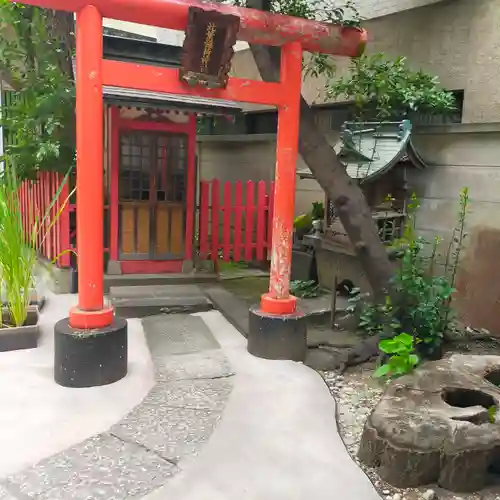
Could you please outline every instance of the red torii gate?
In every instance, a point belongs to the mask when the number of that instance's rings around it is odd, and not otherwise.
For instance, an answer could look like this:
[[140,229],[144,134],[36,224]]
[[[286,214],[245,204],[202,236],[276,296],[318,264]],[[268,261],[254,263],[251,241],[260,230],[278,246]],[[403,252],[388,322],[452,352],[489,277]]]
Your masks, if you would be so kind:
[[[364,30],[268,13],[256,10],[194,0],[26,0],[22,3],[40,7],[76,12],[77,29],[76,39],[77,190],[78,277],[79,299],[78,306],[70,311],[69,318],[56,324],[56,381],[64,385],[77,386],[100,385],[118,380],[126,374],[126,322],[115,317],[112,308],[103,302],[103,188],[103,114],[103,85],[271,105],[278,108],[278,123],[274,205],[273,242],[269,292],[262,297],[260,310],[251,311],[249,351],[262,357],[300,359],[305,355],[305,326],[296,328],[302,317],[296,311],[296,300],[289,292],[295,189],[295,175],[298,145],[299,117],[303,50],[346,56],[356,56],[362,54],[366,41],[366,34]],[[209,89],[202,87],[190,87],[179,80],[178,69],[157,67],[103,59],[103,17],[185,31],[190,6],[240,17],[238,39],[255,44],[281,46],[281,76],[279,84],[230,77],[226,89]],[[89,345],[84,347],[82,330],[86,331]],[[293,327],[290,335],[283,330],[283,325]],[[272,322],[280,318],[277,328]]]

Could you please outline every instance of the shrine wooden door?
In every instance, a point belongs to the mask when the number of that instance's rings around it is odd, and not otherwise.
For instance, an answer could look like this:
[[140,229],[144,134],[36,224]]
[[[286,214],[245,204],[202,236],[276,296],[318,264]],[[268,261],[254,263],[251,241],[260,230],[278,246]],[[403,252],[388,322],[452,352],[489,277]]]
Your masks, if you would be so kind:
[[186,192],[188,156],[187,152],[188,134],[135,130],[120,132],[119,199],[119,260],[139,260],[150,261],[183,259],[185,243]]

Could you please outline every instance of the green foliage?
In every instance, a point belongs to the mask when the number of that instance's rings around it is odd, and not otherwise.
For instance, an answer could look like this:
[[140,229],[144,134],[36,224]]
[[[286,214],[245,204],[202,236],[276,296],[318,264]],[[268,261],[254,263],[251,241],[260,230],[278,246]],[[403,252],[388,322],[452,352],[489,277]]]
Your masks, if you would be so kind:
[[384,377],[395,378],[413,371],[419,362],[419,357],[415,352],[414,340],[413,336],[406,333],[401,333],[393,338],[380,341],[379,346],[380,351],[390,356],[387,362],[379,367],[374,374],[375,377],[380,378]]
[[302,214],[298,216],[294,219],[294,229],[297,231],[308,231],[312,229],[312,217],[310,213],[306,213],[308,214]]
[[321,202],[313,202],[312,206],[311,215],[313,220],[321,220],[323,219],[325,215],[324,204]]
[[490,406],[488,409],[489,422],[493,424],[496,423],[496,417],[498,410],[497,406]]
[[351,298],[351,310],[359,310],[359,327],[367,335],[395,336],[403,332],[411,333],[417,350],[422,358],[433,357],[442,345],[445,333],[450,329],[453,314],[451,303],[456,275],[461,253],[464,246],[466,217],[469,207],[468,189],[464,188],[460,194],[460,207],[456,226],[453,231],[452,238],[444,259],[444,271],[441,275],[436,272],[439,259],[443,257],[438,251],[442,241],[437,237],[430,242],[418,236],[415,229],[416,217],[419,205],[415,194],[408,205],[408,214],[402,237],[393,244],[402,254],[394,278],[394,285],[398,298],[398,304],[392,304],[388,295],[382,304],[364,301],[363,297],[359,296]]
[[453,94],[442,89],[436,77],[427,74],[420,70],[415,72],[409,68],[405,57],[398,57],[394,60],[387,59],[383,53],[372,55],[364,55],[360,57],[351,59],[349,75],[342,78],[329,80],[327,87],[327,96],[332,99],[341,98],[354,101],[360,119],[374,119],[382,121],[395,116],[401,117],[413,112],[440,113],[452,112],[455,108],[455,100]]
[[[319,20],[345,26],[352,26],[356,27],[360,26],[361,18],[355,4],[355,0],[346,0],[342,3],[334,0],[270,0],[269,5],[269,11],[274,13],[292,16],[312,20]],[[234,5],[245,7],[249,6],[247,0],[235,0],[230,2]]]
[[15,326],[22,326],[26,320],[28,307],[30,302],[30,293],[34,285],[33,271],[36,263],[36,253],[34,247],[30,246],[27,242],[23,227],[21,214],[17,197],[18,180],[13,173],[14,169],[9,169],[0,186],[0,275],[5,292],[10,321]]
[[359,316],[358,327],[368,336],[373,336],[381,334],[384,330],[386,318],[391,316],[393,309],[389,295],[385,297],[385,303],[380,304],[369,302],[363,302],[362,297],[356,290],[356,294],[349,299],[349,310],[354,311],[358,304],[360,309]]
[[320,291],[319,286],[315,281],[306,281],[296,280],[290,282],[290,290],[291,294],[297,297],[302,298],[312,298],[316,297],[320,295]]
[[303,234],[309,232],[312,228],[312,224],[313,220],[323,220],[325,213],[324,208],[324,204],[321,202],[313,202],[312,207],[310,212],[297,216],[294,220],[294,229],[298,232]]
[[9,316],[9,324],[1,326],[22,326],[26,320],[31,292],[35,285],[34,273],[37,262],[37,244],[42,245],[65,206],[69,198],[63,202],[56,213],[52,215],[54,205],[59,196],[63,186],[68,180],[69,173],[59,188],[47,210],[41,217],[36,217],[32,226],[25,231],[18,196],[21,181],[17,175],[16,168],[13,166],[7,170],[0,184],[0,280],[4,288]]
[[73,33],[61,29],[58,16],[51,11],[23,5],[5,0],[0,0],[0,67],[6,78],[15,87],[15,92],[9,92],[2,113],[0,121],[6,132],[5,155],[0,160],[6,160],[8,164],[16,164],[18,178],[34,178],[38,170],[51,170],[66,172],[75,162],[75,122],[74,118],[75,96],[71,67],[71,40]]

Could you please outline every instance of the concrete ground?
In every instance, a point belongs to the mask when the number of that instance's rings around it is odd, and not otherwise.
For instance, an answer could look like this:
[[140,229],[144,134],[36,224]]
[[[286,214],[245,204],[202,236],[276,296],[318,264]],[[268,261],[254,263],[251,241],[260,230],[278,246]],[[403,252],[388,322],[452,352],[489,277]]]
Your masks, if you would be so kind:
[[378,495],[365,475],[350,458],[337,432],[334,401],[320,376],[302,364],[258,359],[247,353],[245,339],[218,311],[190,314],[157,315],[130,321],[130,373],[125,379],[108,387],[92,389],[62,389],[52,382],[51,323],[66,313],[73,297],[49,301],[44,316],[44,336],[42,345],[37,350],[0,354],[0,395],[2,403],[0,426],[0,500],[67,500],[113,500],[132,499],[155,500],[329,500],[341,492],[343,500],[378,500]]
[[105,430],[133,409],[146,395],[154,385],[154,370],[140,321],[129,320],[129,375],[117,383],[106,387],[83,389],[70,389],[59,386],[53,382],[53,326],[56,321],[68,315],[69,308],[76,304],[76,296],[70,295],[49,296],[41,317],[41,335],[39,347],[35,349],[0,353],[0,477],[16,472],[44,458],[67,448]]
[[335,416],[335,403],[321,377],[314,371],[301,364],[287,361],[270,361],[256,358],[247,353],[245,339],[216,311],[200,314],[216,338],[235,371],[234,385],[221,421],[207,444],[196,458],[162,488],[147,496],[147,500],[263,500],[330,500],[341,494],[343,500],[377,500],[379,497],[369,480],[350,458],[338,434]]

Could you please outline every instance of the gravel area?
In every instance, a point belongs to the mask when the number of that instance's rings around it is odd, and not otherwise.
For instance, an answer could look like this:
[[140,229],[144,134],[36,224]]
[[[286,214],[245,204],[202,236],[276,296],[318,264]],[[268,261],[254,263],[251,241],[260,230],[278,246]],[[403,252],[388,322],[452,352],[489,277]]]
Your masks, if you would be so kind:
[[369,363],[352,369],[341,375],[334,372],[320,372],[324,379],[332,395],[337,400],[337,419],[341,436],[351,456],[365,472],[377,489],[383,500],[500,500],[500,477],[491,479],[496,481],[491,487],[474,494],[454,494],[433,485],[417,489],[405,489],[395,488],[382,481],[374,470],[359,463],[356,455],[366,419],[378,402],[384,390],[384,383],[373,378],[374,363]]

